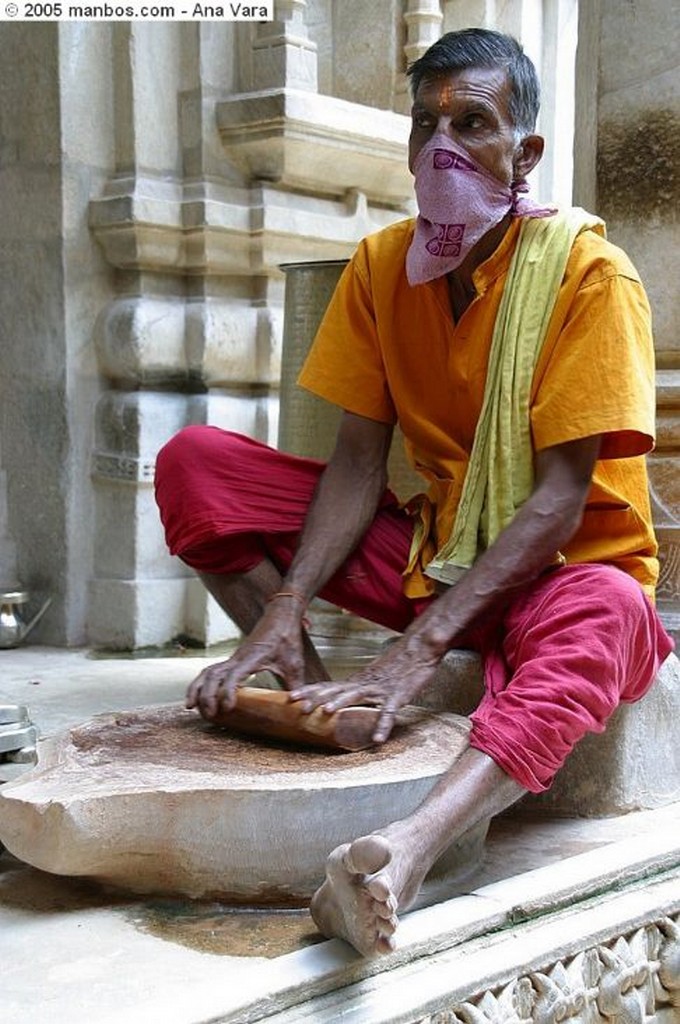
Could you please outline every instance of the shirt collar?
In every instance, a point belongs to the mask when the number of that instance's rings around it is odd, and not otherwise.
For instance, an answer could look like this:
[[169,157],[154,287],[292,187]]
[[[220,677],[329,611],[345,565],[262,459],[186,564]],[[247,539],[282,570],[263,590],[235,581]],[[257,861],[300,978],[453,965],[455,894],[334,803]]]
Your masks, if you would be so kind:
[[511,259],[515,249],[521,226],[522,217],[513,217],[511,223],[502,240],[492,254],[474,270],[472,277],[477,295],[481,295],[496,279],[508,270]]

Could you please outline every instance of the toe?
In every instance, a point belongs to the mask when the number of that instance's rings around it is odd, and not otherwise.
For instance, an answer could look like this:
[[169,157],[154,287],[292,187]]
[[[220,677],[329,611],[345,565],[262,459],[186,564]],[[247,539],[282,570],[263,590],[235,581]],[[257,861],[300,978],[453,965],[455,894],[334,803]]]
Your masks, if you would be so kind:
[[393,935],[379,935],[376,941],[375,948],[375,952],[379,954],[388,954],[392,952],[396,949],[396,942]]
[[393,914],[388,917],[376,917],[375,924],[377,934],[383,936],[388,936],[393,934],[397,929],[399,922],[396,915]]
[[390,881],[386,874],[382,873],[371,878],[365,879],[365,885],[366,889],[375,900],[383,903],[387,903],[394,898]]
[[375,916],[384,919],[388,919],[392,917],[397,913],[396,901],[393,897],[386,901],[374,901],[372,909]]
[[345,867],[351,874],[371,875],[383,869],[390,860],[391,854],[389,845],[383,837],[375,835],[358,838],[349,847],[344,856]]

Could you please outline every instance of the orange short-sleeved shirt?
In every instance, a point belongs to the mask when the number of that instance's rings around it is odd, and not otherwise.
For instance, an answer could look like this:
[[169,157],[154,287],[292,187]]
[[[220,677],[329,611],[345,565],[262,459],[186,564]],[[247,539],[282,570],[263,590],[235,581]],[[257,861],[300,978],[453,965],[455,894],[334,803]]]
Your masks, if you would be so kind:
[[[405,592],[413,597],[431,592],[432,584],[421,570],[450,534],[482,405],[492,334],[510,261],[519,235],[519,220],[514,221],[496,251],[473,274],[477,295],[458,322],[453,322],[445,277],[411,288],[405,277],[405,256],[413,233],[413,220],[399,222],[363,240],[342,276],[298,381],[303,387],[353,413],[401,426],[410,463],[429,482],[428,499],[432,506],[432,534],[421,561],[405,579]],[[613,563],[636,578],[652,598],[658,574],[657,548],[652,525],[644,454],[653,448],[655,421],[654,357],[648,302],[637,273],[624,253],[594,232],[586,230],[575,241],[534,375],[530,411],[534,450],[602,433],[601,459],[597,463],[581,526],[563,552],[568,561]]]

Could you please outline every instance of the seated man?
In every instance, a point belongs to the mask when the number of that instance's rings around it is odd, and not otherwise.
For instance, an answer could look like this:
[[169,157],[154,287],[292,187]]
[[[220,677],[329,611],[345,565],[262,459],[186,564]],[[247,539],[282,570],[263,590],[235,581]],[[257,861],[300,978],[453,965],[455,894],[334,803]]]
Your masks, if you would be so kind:
[[[393,949],[398,912],[413,906],[425,875],[446,847],[477,823],[502,811],[526,792],[546,790],[574,745],[587,732],[599,732],[620,702],[642,698],[672,646],[653,608],[657,566],[644,456],[653,446],[655,400],[649,310],[640,280],[626,256],[603,238],[601,222],[585,216],[582,223],[527,201],[524,179],[542,156],[543,140],[533,132],[539,104],[535,69],[514,39],[477,28],[443,36],[409,70],[414,99],[409,151],[420,215],[364,239],[342,277],[300,378],[300,384],[344,409],[333,455],[327,465],[277,452],[256,441],[210,427],[188,427],[167,444],[157,459],[157,496],[170,550],[198,571],[208,590],[248,636],[230,660],[206,668],[190,686],[187,703],[208,718],[233,704],[235,689],[260,669],[272,670],[305,710],[368,704],[382,709],[373,739],[387,741],[399,707],[416,700],[448,649],[474,647],[485,660],[485,695],[472,717],[468,747],[412,815],[330,853],[326,879],[312,900],[311,913],[323,934],[343,937],[365,956]],[[402,633],[372,664],[347,680],[331,682],[305,631],[305,609],[314,594]],[[386,488],[388,452],[395,423],[401,426],[411,462],[430,487],[402,508]]]

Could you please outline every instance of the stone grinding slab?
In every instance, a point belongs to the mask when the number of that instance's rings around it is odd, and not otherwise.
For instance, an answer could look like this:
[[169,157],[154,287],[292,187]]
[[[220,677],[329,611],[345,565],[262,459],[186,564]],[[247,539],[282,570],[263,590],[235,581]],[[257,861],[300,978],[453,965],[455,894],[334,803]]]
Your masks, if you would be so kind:
[[[82,876],[136,892],[176,894],[248,905],[298,906],[306,903],[322,880],[327,854],[337,845],[373,831],[412,812],[466,746],[469,724],[464,717],[405,708],[389,742],[380,747],[349,753],[328,753],[233,735],[202,720],[198,714],[173,705],[97,717],[63,734],[48,749],[37,768],[0,789],[0,839],[14,855],[38,868],[62,875]],[[453,877],[479,861],[487,825],[486,821],[438,864],[437,884],[449,873]]]

